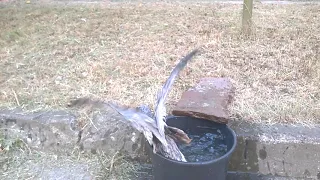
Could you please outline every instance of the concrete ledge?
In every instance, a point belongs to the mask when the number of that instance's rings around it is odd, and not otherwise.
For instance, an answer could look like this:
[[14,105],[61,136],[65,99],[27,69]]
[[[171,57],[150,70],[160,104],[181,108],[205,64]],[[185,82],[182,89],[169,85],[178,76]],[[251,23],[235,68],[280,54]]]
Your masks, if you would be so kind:
[[[268,175],[264,175],[257,173],[241,172],[229,171],[226,180],[308,180],[310,179],[311,180],[311,178],[297,178],[285,177]],[[152,165],[148,164],[145,164],[140,167],[140,168],[136,173],[131,176],[131,179],[134,180],[151,180],[153,179],[152,172]]]
[[[20,109],[6,110],[8,109],[0,109],[0,138],[9,140],[12,139],[19,139],[24,141],[30,148],[45,151],[52,151],[57,152],[61,151],[66,152],[72,152],[74,148],[78,148],[82,151],[86,152],[90,152],[94,154],[98,151],[102,151],[107,155],[111,156],[118,152],[124,153],[133,159],[137,159],[143,161],[148,158],[145,153],[143,144],[141,143],[143,139],[141,133],[136,130],[129,125],[126,120],[114,110],[109,107],[95,107],[91,106],[91,111],[84,108],[75,108],[69,111],[58,111],[58,110],[34,112],[25,112]],[[83,118],[80,112],[88,114],[87,124],[83,127],[79,125]]]
[[[230,160],[229,171],[238,172],[234,175],[230,174],[229,177],[237,177],[236,180],[240,177],[262,179],[266,177],[273,177],[289,179],[316,179],[320,180],[320,125],[309,127],[305,127],[301,125],[283,125],[279,124],[273,125],[254,124],[243,121],[229,121],[230,127],[236,131],[238,141],[236,149]],[[12,130],[30,145],[45,147],[52,149],[60,149],[65,146],[70,147],[77,145],[79,141],[78,131],[75,125],[77,116],[69,112],[56,111],[52,112],[25,113],[8,110],[2,110],[0,113],[0,126],[3,130],[6,139],[14,135],[11,131]],[[104,142],[109,141],[105,145],[97,148],[107,151],[111,148],[117,149],[115,145],[109,140],[112,134],[116,137],[125,134],[130,134],[133,130],[129,128],[121,128],[115,124],[105,124],[110,128],[118,129],[113,132],[105,134],[109,130],[99,125],[99,118],[93,118],[93,123],[96,124],[101,135],[91,141],[96,142]],[[143,144],[138,140],[139,145],[135,145],[130,138],[125,138],[121,141],[117,141],[121,150],[125,150],[124,153],[131,155],[139,152],[142,157],[146,152],[130,147],[139,147],[143,149]],[[105,112],[108,113],[101,118],[111,123],[115,117],[114,112]],[[140,172],[150,177],[150,172],[146,172],[143,170]],[[87,127],[95,130],[92,124]],[[146,162],[146,160],[141,161]]]
[[320,128],[318,125],[313,127],[305,127],[301,125],[283,125],[279,124],[273,125],[252,124],[245,122],[231,122],[230,125],[232,129],[234,129],[238,137],[238,142],[236,150],[230,160],[229,170],[233,171],[253,173],[260,173],[264,175],[269,175],[290,177],[308,179],[306,178],[316,179],[320,179]]

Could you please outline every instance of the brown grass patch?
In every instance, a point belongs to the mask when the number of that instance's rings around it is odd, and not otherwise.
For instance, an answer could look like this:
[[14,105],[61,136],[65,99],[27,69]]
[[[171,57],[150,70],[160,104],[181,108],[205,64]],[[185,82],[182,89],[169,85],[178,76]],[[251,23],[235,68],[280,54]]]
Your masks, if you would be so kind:
[[180,97],[182,92],[186,90],[202,77],[210,76],[231,78],[237,90],[235,101],[231,109],[233,115],[248,120],[272,123],[278,122],[291,123],[319,123],[320,115],[320,47],[320,5],[269,5],[255,4],[254,13],[254,35],[249,39],[243,38],[240,33],[241,23],[241,5],[224,4],[168,3],[147,3],[145,4],[112,4],[64,6],[46,6],[32,5],[24,7],[3,6],[0,10],[0,84],[1,82],[0,99],[1,106],[21,106],[27,109],[60,108],[65,106],[70,99],[76,97],[90,96],[98,98],[118,100],[125,104],[134,106],[143,103],[153,105],[156,92],[167,77],[179,58],[196,47],[202,47],[202,53],[195,58],[182,73],[169,97],[168,105],[174,105]]

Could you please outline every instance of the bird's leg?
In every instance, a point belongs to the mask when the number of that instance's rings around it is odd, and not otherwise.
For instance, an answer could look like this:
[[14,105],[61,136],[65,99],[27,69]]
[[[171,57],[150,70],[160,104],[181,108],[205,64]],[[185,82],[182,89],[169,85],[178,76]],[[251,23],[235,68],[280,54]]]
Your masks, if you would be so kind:
[[187,144],[188,144],[193,140],[191,139],[190,139],[186,133],[182,130],[174,127],[168,126],[166,126],[166,134],[170,136],[173,139],[177,141],[178,140],[179,140]]

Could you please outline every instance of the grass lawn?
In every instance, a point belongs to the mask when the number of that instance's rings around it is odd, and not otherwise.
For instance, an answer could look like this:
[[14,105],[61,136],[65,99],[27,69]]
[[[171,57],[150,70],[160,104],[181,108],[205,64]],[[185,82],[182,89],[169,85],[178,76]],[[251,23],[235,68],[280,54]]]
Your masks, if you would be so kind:
[[270,5],[255,3],[253,18],[254,25],[252,38],[246,39],[240,35],[242,6],[235,4],[175,3],[132,3],[79,4],[75,5],[34,4],[14,5],[2,3],[0,7],[0,107],[13,107],[20,106],[28,110],[36,110],[54,108],[64,109],[71,98],[86,96],[103,99],[112,99],[122,103],[133,106],[144,103],[152,106],[155,100],[155,94],[180,58],[196,47],[201,47],[201,52],[183,71],[169,97],[168,105],[172,107],[180,97],[182,93],[203,77],[230,77],[236,89],[235,101],[231,108],[232,115],[250,121],[269,123],[296,123],[311,124],[320,122],[320,5]]

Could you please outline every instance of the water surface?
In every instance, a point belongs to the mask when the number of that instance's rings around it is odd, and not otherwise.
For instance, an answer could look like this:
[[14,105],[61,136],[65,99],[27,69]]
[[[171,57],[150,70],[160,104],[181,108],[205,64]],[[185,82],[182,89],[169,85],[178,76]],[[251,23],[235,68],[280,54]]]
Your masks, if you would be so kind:
[[193,141],[189,144],[179,144],[178,142],[178,146],[181,151],[184,155],[188,162],[199,162],[208,161],[219,158],[220,157],[227,153],[228,150],[227,147],[225,134],[224,136],[219,129],[212,128],[208,128],[204,130],[201,130],[201,132],[197,134],[193,133],[191,133],[187,130],[186,132],[188,135],[192,140]]

